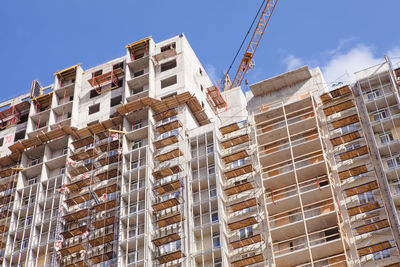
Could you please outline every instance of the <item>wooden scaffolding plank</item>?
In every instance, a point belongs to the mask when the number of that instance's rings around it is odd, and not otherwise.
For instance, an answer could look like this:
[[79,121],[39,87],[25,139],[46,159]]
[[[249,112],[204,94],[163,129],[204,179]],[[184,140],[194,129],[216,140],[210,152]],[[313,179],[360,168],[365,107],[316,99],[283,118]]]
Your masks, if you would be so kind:
[[387,249],[392,248],[392,246],[389,241],[384,241],[375,244],[360,248],[357,250],[360,257],[380,251]]
[[258,255],[251,256],[234,261],[231,264],[232,267],[242,267],[251,265],[256,263],[263,262],[264,260],[264,256],[261,254],[256,254]]
[[152,240],[153,244],[157,247],[158,247],[165,244],[172,242],[177,241],[181,239],[181,236],[177,233],[171,233],[171,234],[158,238]]
[[175,174],[176,174],[182,171],[182,169],[177,165],[173,165],[175,166],[167,167],[165,168],[155,172],[153,172],[153,177],[158,180],[159,179]]
[[373,210],[378,209],[381,207],[379,203],[380,202],[374,201],[376,202],[372,202],[349,208],[347,209],[350,216],[353,216],[358,214],[367,212]]
[[381,229],[386,228],[390,226],[388,221],[387,219],[383,219],[383,220],[378,221],[367,224],[354,228],[356,231],[358,235],[360,235],[366,233],[367,233]]
[[181,122],[177,119],[175,121],[169,122],[165,124],[159,125],[161,126],[156,127],[156,131],[161,134],[165,133],[166,132],[171,131],[178,128],[182,127],[182,126]]
[[254,170],[252,164],[246,164],[248,165],[241,166],[229,171],[225,172],[224,174],[226,179],[231,179],[239,176],[245,174],[252,172]]
[[167,146],[170,145],[174,144],[178,142],[178,137],[176,135],[172,135],[170,136],[165,138],[157,141],[153,142],[153,146],[154,145],[156,149],[159,149]]
[[345,171],[339,172],[339,178],[342,180],[346,179],[350,177],[359,175],[360,174],[368,172],[368,169],[366,165],[360,165],[362,166],[358,166]]
[[232,154],[222,157],[226,165],[227,164],[236,161],[240,159],[245,158],[249,156],[248,152],[246,150],[243,150],[236,152]]
[[361,185],[352,187],[344,190],[345,193],[347,197],[349,197],[357,194],[361,194],[365,192],[374,190],[379,188],[377,181],[373,181]]
[[157,193],[158,195],[162,195],[168,192],[171,192],[178,189],[183,186],[179,180],[177,180],[167,183],[156,186],[154,189]]
[[224,189],[224,192],[229,196],[243,192],[254,188],[251,182],[246,182],[244,183],[238,184],[228,188]]
[[163,264],[179,259],[183,257],[184,255],[181,250],[180,250],[166,254],[163,255],[158,257],[157,259],[159,263],[159,264]]
[[184,216],[179,212],[178,212],[173,215],[168,217],[165,217],[157,220],[156,223],[159,227],[164,227],[181,221],[185,220]]
[[234,212],[248,208],[252,207],[258,204],[258,203],[256,198],[251,198],[243,201],[229,205],[229,209],[230,207],[233,212]]
[[154,212],[156,212],[167,209],[167,208],[171,208],[171,207],[179,205],[180,203],[178,199],[179,198],[174,197],[174,198],[169,199],[165,201],[158,203],[156,203],[152,205]]
[[225,148],[223,149],[227,149],[234,146],[244,143],[249,141],[249,136],[248,134],[244,134],[244,135],[237,136],[231,139],[225,141],[220,144]]
[[230,229],[231,230],[235,230],[249,226],[258,223],[256,217],[254,216],[247,218],[237,221],[229,223],[228,226]]
[[236,249],[240,248],[257,243],[261,242],[262,241],[262,237],[261,234],[256,234],[258,235],[255,235],[238,240],[230,243],[233,248]]

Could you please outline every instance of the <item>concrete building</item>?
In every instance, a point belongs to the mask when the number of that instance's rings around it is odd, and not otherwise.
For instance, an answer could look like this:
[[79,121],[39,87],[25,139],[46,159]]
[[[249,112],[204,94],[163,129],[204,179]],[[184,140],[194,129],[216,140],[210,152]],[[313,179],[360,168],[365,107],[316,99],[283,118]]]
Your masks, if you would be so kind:
[[400,266],[399,250],[400,132],[398,79],[400,71],[393,71],[388,62],[357,73],[357,83],[327,90],[320,69],[301,68],[251,85],[246,96],[239,87],[222,93],[211,82],[183,34],[155,44],[151,37],[126,45],[126,55],[84,71],[79,64],[56,72],[54,84],[43,87],[34,80],[31,92],[1,103],[0,160],[0,206],[1,266],[234,266]]

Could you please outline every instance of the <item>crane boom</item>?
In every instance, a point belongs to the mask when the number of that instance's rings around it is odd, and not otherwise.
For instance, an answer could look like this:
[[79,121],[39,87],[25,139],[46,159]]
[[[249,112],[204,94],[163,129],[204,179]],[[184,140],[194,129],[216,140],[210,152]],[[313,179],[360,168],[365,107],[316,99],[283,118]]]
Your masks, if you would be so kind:
[[228,90],[241,85],[242,82],[249,68],[250,68],[252,59],[270,19],[275,7],[278,0],[268,0],[264,8],[257,25],[255,29],[249,44],[237,70],[234,80],[229,84],[228,82]]

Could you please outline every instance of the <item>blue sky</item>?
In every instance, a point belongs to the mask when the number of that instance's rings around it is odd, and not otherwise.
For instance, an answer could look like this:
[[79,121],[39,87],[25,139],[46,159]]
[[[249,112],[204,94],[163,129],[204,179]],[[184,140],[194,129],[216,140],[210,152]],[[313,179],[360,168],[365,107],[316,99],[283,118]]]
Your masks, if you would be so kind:
[[[0,94],[0,100],[4,100],[18,94],[29,91],[32,79],[39,79],[43,85],[53,83],[53,72],[80,62],[85,69],[125,54],[125,45],[151,34],[156,42],[181,33],[185,34],[206,70],[213,79],[218,79],[229,66],[262,0],[205,0],[201,1],[185,0],[152,0],[146,1],[124,0],[51,0],[34,1],[30,0],[2,0],[0,11],[0,31],[2,35],[0,46],[1,55],[0,76],[2,83]],[[313,67],[320,66],[329,82],[348,79],[346,72],[350,74],[365,67],[383,61],[383,54],[389,54],[396,65],[400,60],[400,41],[397,18],[400,10],[400,1],[396,0],[338,0],[334,1],[320,0],[279,0],[272,18],[255,56],[255,67],[247,74],[250,84],[305,64]]]

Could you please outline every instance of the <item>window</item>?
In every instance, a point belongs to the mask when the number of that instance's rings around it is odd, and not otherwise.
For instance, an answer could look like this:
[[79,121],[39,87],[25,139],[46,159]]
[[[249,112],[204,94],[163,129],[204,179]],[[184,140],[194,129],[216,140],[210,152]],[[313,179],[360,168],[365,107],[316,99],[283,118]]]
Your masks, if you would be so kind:
[[176,49],[176,44],[175,42],[170,44],[169,44],[162,47],[161,48],[161,52],[164,52],[169,50]]
[[341,127],[342,131],[342,133],[346,133],[351,132],[356,130],[356,126],[353,122],[353,124],[350,124],[343,127]]
[[100,104],[99,103],[94,105],[93,105],[89,107],[89,111],[88,113],[89,115],[94,113],[99,112],[100,108]]
[[162,120],[163,125],[164,124],[174,120],[177,118],[175,114],[174,116],[172,116]]
[[243,158],[232,162],[232,166],[235,167],[243,166],[245,163],[245,159]]
[[128,264],[136,262],[137,255],[137,251],[136,250],[132,250],[134,251],[129,252],[128,257]]
[[35,176],[28,179],[28,185],[32,185],[37,183],[39,180],[39,176]]
[[211,185],[209,190],[210,196],[210,198],[215,197],[217,194],[216,185],[214,184],[215,185]]
[[138,77],[144,74],[144,68],[143,70],[137,71],[133,73],[133,77]]
[[200,85],[200,88],[203,93],[204,89],[202,85]]
[[139,164],[139,160],[134,160],[132,161],[131,162],[131,169],[133,169],[138,168]]
[[177,76],[175,75],[173,76],[168,78],[161,81],[161,87],[162,89],[173,85],[177,83]]
[[210,175],[215,174],[215,165],[214,164],[210,164],[209,166],[208,164],[208,174]]
[[211,218],[213,223],[218,221],[218,211],[213,211],[211,215]]
[[68,147],[64,147],[62,151],[62,155],[66,155],[68,152]]
[[137,149],[143,146],[143,144],[142,140],[138,140],[136,141],[135,141],[132,147],[132,151],[133,150]]
[[139,129],[143,127],[143,123],[144,122],[140,121],[135,123],[132,125],[132,131],[135,130]]
[[374,121],[377,121],[387,118],[388,114],[388,113],[387,109],[382,109],[380,110],[379,110],[373,113]]
[[120,62],[113,65],[113,70],[115,70],[119,68],[123,69],[123,62]]
[[249,237],[253,235],[253,230],[252,226],[248,226],[250,227],[243,228],[239,230],[239,235],[240,239],[243,239]]
[[20,132],[17,132],[14,137],[14,142],[15,142],[21,139],[24,139],[25,135],[25,130],[24,130]]
[[4,142],[4,138],[1,138],[0,141],[0,146],[3,146]]
[[374,260],[379,260],[385,258],[390,257],[390,253],[388,249],[386,249],[381,251],[375,252],[374,251],[373,256]]
[[132,203],[130,206],[129,210],[131,214],[134,213],[136,213],[138,210],[138,204],[136,203]]
[[217,233],[213,233],[213,246],[214,250],[215,248],[219,248],[220,246],[220,234],[218,231]]
[[112,98],[110,102],[110,107],[112,107],[118,105],[122,102],[122,95],[119,95],[119,96]]
[[363,204],[368,203],[374,201],[374,196],[372,191],[369,191],[358,195],[360,205],[361,204]]
[[400,155],[396,155],[398,156],[394,156],[393,158],[390,158],[386,160],[387,162],[388,168],[395,168],[396,166],[400,166]]
[[144,91],[144,87],[138,87],[140,88],[135,88],[131,90],[131,95],[133,95]]
[[222,267],[222,259],[221,258],[218,258],[214,259],[214,267]]
[[346,150],[347,151],[354,150],[360,147],[360,144],[358,143],[354,144],[348,145],[345,146]]
[[381,94],[380,90],[378,89],[373,89],[373,90],[366,92],[368,99],[369,100],[371,100],[380,96]]
[[169,131],[162,134],[161,137],[162,139],[166,138],[170,136],[174,136],[173,135],[177,136],[179,135],[178,133],[178,129],[174,129],[174,130]]
[[101,70],[99,70],[97,71],[93,73],[92,72],[92,77],[96,77],[102,75],[103,73],[103,71]]
[[61,175],[65,174],[65,166],[61,167],[60,167],[59,171],[59,175]]
[[92,98],[96,97],[100,95],[96,89],[92,89],[90,92],[90,98]]
[[394,187],[396,195],[399,195],[400,193],[400,184],[394,184]]
[[177,63],[175,59],[170,61],[169,61],[165,63],[161,64],[161,72],[162,72],[175,68],[177,65]]
[[388,131],[384,133],[380,135],[379,134],[379,138],[381,142],[381,144],[389,143],[393,141],[393,136],[391,132],[392,131]]
[[41,160],[39,156],[38,158],[35,158],[31,160],[31,166],[33,166],[39,164]]
[[214,152],[214,149],[213,144],[208,144],[207,147],[207,154],[210,153]]
[[203,73],[201,68],[199,68],[199,72],[201,76]]

